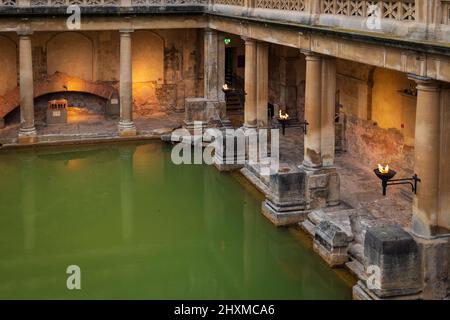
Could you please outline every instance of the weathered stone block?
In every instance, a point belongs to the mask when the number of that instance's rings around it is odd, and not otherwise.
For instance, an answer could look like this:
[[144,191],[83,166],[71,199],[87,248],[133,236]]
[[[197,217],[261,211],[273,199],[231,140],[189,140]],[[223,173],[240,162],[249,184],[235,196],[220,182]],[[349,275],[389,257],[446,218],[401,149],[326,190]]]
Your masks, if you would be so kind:
[[364,252],[366,267],[373,266],[379,270],[379,279],[377,279],[375,288],[368,286],[377,296],[382,298],[415,294],[421,290],[421,282],[420,269],[421,263],[417,244],[412,236],[400,227],[396,226],[389,226],[387,227],[375,227],[367,230],[364,243]]
[[334,167],[322,168],[318,170],[305,170],[302,168],[299,170],[305,172],[306,186],[305,192],[309,210],[310,209],[316,209],[339,204],[340,192],[340,180],[339,175]]
[[315,230],[314,243],[313,247],[316,252],[332,267],[342,265],[348,260],[347,247],[348,249],[348,237],[346,233],[340,228],[329,221],[322,221],[316,226]]
[[268,187],[269,193],[267,194],[267,198],[262,205],[262,213],[273,223],[278,226],[290,225],[298,223],[306,219],[308,212],[306,206],[304,194],[305,186],[305,173],[295,168],[291,168],[270,176]]
[[201,123],[202,127],[205,127],[209,125],[214,126],[220,127],[224,126],[229,125],[229,121],[226,120],[226,103],[222,101],[213,100],[209,100],[205,98],[187,98],[185,105],[185,116],[184,125],[187,129],[192,130],[194,126],[194,122]]
[[415,238],[419,248],[420,255],[422,259],[423,284],[424,286],[422,296],[423,299],[449,299],[450,295],[450,237],[442,237],[444,238],[432,239],[427,239]]
[[245,164],[246,157],[245,150],[245,136],[243,131],[229,131],[222,129],[224,130],[220,130],[222,137],[221,141],[217,141],[217,146],[214,152],[214,163],[217,169],[221,171],[230,171],[242,168]]

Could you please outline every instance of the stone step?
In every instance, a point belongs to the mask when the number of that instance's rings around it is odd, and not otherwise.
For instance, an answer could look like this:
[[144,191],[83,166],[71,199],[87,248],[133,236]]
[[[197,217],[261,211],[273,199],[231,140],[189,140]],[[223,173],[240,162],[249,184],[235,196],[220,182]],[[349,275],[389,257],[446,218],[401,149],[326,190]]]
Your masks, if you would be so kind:
[[261,180],[252,172],[247,168],[245,168],[245,167],[240,170],[241,174],[251,183],[261,192],[266,196],[270,193],[268,186],[261,182]]
[[313,238],[314,238],[315,234],[315,226],[311,221],[307,219],[299,224],[302,229]]
[[359,262],[360,261],[354,260],[352,260],[348,262],[344,265],[347,267],[351,274],[358,278],[358,279],[362,281],[366,281],[367,280],[367,276],[366,274],[364,265]]

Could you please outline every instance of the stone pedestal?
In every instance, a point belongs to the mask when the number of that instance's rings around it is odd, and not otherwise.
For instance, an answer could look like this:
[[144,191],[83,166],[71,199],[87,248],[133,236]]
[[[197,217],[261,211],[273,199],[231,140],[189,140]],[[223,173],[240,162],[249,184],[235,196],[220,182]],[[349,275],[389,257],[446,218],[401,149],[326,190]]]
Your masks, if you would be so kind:
[[206,98],[187,98],[185,105],[185,112],[184,127],[190,131],[194,129],[195,123],[200,124],[202,128],[211,127],[228,127],[230,124],[228,119],[226,119],[226,103],[222,101],[214,100],[210,100]]
[[306,219],[308,211],[304,193],[306,181],[306,177],[304,172],[297,168],[288,168],[284,170],[283,169],[277,174],[270,176],[269,185],[268,183],[269,192],[266,196],[267,198],[262,205],[262,213],[267,218],[276,226],[284,226],[298,223]]
[[365,265],[366,269],[374,272],[372,277],[370,274],[366,284],[366,290],[377,297],[382,298],[389,298],[415,295],[420,292],[422,287],[420,271],[421,269],[421,261],[418,246],[413,237],[400,227],[393,226],[387,227],[376,227],[368,230],[365,237],[364,246]]
[[423,290],[421,298],[426,300],[433,299],[448,299],[450,296],[450,237],[445,237],[437,239],[423,239],[415,236],[415,240],[418,245],[421,256],[422,264],[422,268]]
[[246,159],[245,148],[245,134],[243,130],[226,130],[221,130],[222,134],[222,141],[219,141],[220,145],[216,147],[214,155],[214,164],[216,168],[220,171],[231,171],[243,168],[245,164]]
[[308,208],[313,209],[321,208],[329,206],[334,206],[340,204],[340,178],[335,167],[331,167],[325,168],[323,167],[316,170],[307,170],[303,169],[306,175],[306,185],[305,189],[306,193],[306,197],[308,204]]

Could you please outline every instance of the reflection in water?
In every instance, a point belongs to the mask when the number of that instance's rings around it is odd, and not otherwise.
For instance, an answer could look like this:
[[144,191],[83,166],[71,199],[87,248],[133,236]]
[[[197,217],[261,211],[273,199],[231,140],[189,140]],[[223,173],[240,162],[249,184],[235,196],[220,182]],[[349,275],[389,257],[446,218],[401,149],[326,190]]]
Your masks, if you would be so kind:
[[[0,180],[0,232],[1,236],[0,247],[0,298],[58,298],[177,299],[342,299],[351,297],[351,289],[310,250],[306,248],[285,229],[274,228],[260,213],[261,199],[244,187],[231,175],[221,173],[211,166],[195,165],[174,165],[170,159],[170,146],[153,143],[140,145],[128,144],[97,146],[98,152],[85,153],[81,147],[76,151],[59,152],[57,159],[47,156],[47,150],[40,149],[33,154],[24,153],[19,162],[15,152],[0,152],[0,175],[7,178]],[[81,291],[75,292],[66,290],[66,267],[72,264],[80,265],[83,274]],[[75,159],[81,163],[72,171],[63,163]],[[76,155],[79,150],[83,155],[82,159]]]
[[120,192],[121,206],[122,228],[122,235],[123,239],[126,243],[130,242],[132,236],[133,230],[133,156],[136,150],[136,146],[125,146],[119,149],[120,169]]
[[35,243],[35,224],[36,216],[35,193],[34,169],[35,159],[35,154],[26,154],[21,156],[20,159],[21,167],[20,184],[22,188],[21,197],[22,214],[24,235],[24,248],[26,252],[30,252],[33,250]]

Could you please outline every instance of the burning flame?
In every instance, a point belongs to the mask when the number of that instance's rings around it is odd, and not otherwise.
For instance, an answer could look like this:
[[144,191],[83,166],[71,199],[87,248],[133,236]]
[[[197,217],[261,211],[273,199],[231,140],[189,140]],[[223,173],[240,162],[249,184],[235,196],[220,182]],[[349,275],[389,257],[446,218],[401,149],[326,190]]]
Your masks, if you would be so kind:
[[380,164],[378,164],[378,171],[379,169],[380,173],[385,174],[389,173],[389,165],[387,165],[384,167]]
[[284,120],[290,119],[289,118],[289,114],[285,112],[284,112],[281,110],[279,110],[279,119]]
[[223,90],[227,90],[225,91],[232,89],[227,85],[229,84],[225,84],[222,86]]

